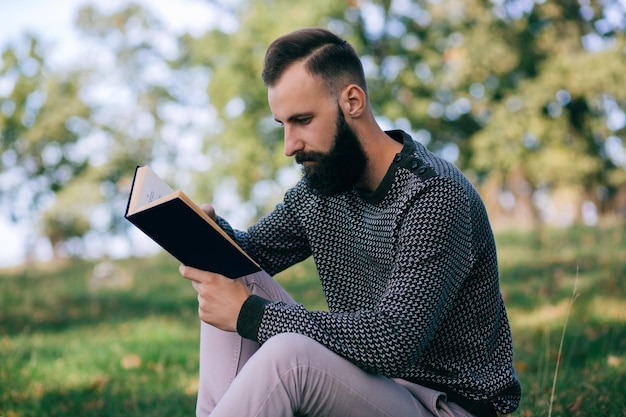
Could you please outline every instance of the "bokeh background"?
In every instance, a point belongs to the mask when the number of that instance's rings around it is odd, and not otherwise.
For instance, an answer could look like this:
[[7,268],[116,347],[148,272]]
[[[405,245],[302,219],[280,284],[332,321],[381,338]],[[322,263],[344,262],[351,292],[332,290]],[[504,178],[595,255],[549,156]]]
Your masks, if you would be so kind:
[[[191,415],[197,381],[197,323],[194,291],[176,275],[177,263],[122,218],[135,165],[148,164],[174,187],[182,189],[199,203],[210,202],[237,227],[244,228],[273,207],[301,174],[282,153],[282,132],[270,114],[260,74],[265,48],[275,37],[302,26],[325,26],[351,42],[363,58],[376,117],[386,129],[400,128],[463,170],[483,196],[498,240],[503,291],[513,326],[517,368],[526,393],[518,415],[624,415],[626,367],[626,244],[624,236],[626,205],[626,0],[361,0],[303,2],[235,0],[109,1],[101,0],[0,0],[0,416],[81,415]],[[311,261],[284,272],[277,278],[309,308],[325,308]]]

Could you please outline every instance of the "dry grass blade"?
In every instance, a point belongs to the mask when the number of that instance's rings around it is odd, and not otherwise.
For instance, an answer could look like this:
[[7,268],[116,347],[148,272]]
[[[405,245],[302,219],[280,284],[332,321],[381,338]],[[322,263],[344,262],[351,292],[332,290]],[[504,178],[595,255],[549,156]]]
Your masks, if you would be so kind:
[[555,394],[559,368],[562,355],[563,346],[568,323],[569,316],[574,302],[578,295],[577,288],[579,272],[577,268],[576,276],[573,289],[564,323],[559,346],[559,350],[558,350],[556,366],[554,374],[548,413],[548,417],[551,417],[554,399]]

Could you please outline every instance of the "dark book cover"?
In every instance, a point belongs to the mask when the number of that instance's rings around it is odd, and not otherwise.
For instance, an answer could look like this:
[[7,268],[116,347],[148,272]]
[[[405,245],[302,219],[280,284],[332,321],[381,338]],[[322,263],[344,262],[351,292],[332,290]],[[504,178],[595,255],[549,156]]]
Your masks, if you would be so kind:
[[221,274],[231,278],[236,278],[260,271],[260,267],[237,246],[219,230],[202,217],[179,196],[159,204],[132,214],[127,214],[126,218],[167,251],[185,265],[204,270]]

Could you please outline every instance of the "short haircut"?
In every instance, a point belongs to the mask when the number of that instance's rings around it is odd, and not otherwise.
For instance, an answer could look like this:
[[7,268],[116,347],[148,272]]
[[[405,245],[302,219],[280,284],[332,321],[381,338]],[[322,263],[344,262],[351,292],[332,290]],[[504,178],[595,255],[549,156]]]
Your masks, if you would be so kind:
[[286,70],[296,62],[303,61],[307,70],[313,75],[321,77],[330,94],[337,97],[348,84],[357,84],[367,95],[367,87],[362,64],[355,50],[351,45],[328,30],[320,28],[305,28],[289,33],[278,38],[270,45],[266,52],[262,77],[265,85],[270,87],[275,85]]

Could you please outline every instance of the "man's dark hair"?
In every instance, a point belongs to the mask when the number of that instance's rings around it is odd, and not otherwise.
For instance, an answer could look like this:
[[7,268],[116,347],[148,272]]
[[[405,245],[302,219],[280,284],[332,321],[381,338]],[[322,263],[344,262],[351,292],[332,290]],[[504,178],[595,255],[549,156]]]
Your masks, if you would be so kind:
[[344,87],[350,84],[355,84],[359,86],[367,93],[367,87],[362,64],[356,52],[351,45],[328,30],[320,28],[305,28],[287,34],[276,39],[267,49],[262,76],[265,86],[273,86],[293,63],[304,60],[305,67],[312,75],[321,77],[330,93],[337,96]]

